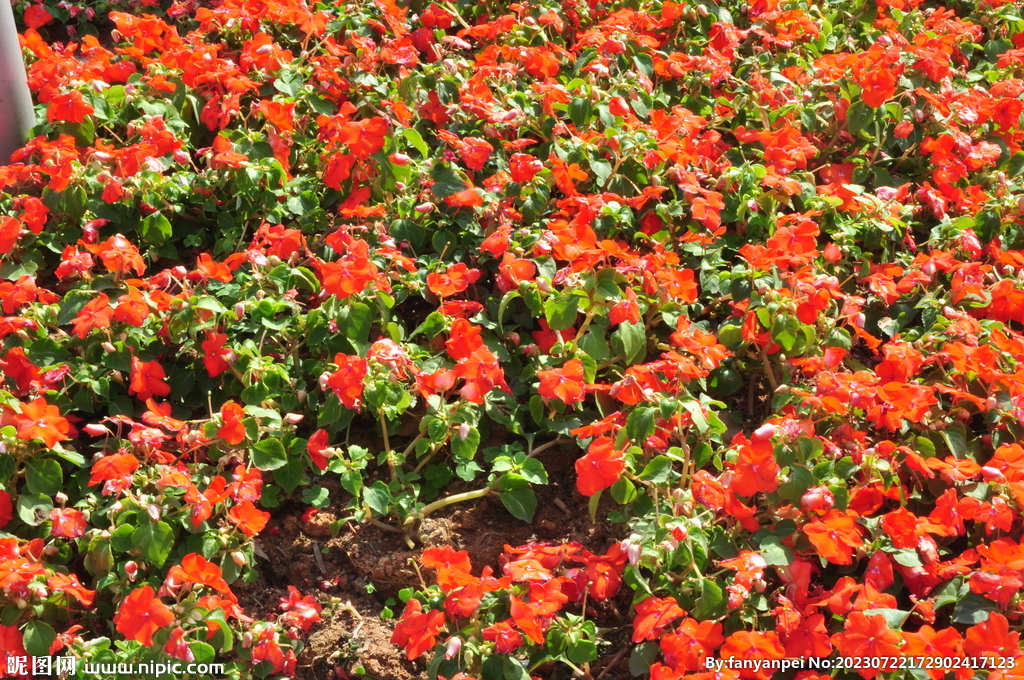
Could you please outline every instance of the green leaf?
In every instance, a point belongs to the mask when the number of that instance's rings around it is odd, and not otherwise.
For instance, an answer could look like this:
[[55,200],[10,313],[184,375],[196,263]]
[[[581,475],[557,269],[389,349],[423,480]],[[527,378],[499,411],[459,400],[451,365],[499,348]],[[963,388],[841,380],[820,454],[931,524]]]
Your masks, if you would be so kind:
[[163,244],[172,235],[173,231],[171,223],[159,210],[143,219],[140,224],[140,233],[143,239],[147,242],[158,246]]
[[57,461],[50,459],[40,459],[36,458],[29,461],[26,466],[26,485],[31,493],[54,497],[63,487],[63,475],[61,467]]
[[251,450],[251,457],[254,466],[261,470],[266,471],[275,470],[282,467],[288,463],[288,459],[286,451],[281,441],[275,438],[269,438],[256,443]]
[[548,484],[548,476],[542,462],[536,459],[528,459],[523,464],[520,470],[520,474],[531,483],[538,484]]
[[468,459],[472,459],[475,455],[478,449],[481,439],[479,431],[476,427],[470,427],[467,435],[464,440],[457,431],[450,439],[450,446],[453,454],[461,458]]
[[629,414],[626,425],[626,434],[636,445],[643,446],[649,436],[654,433],[655,425],[655,413],[656,409],[652,407],[638,407]]
[[[537,505],[537,500],[533,491],[524,480],[522,484],[517,484],[507,491],[500,493],[500,497],[507,510],[516,518],[526,522],[532,522]],[[506,479],[512,475],[505,475]]]
[[787,566],[793,563],[795,558],[791,550],[783,544],[780,538],[773,534],[769,534],[761,541],[759,546],[761,554],[765,561],[770,566]]
[[424,159],[429,158],[429,149],[419,132],[414,128],[406,128],[401,131],[401,133],[410,144],[420,152]]
[[610,489],[611,496],[619,505],[624,505],[632,502],[636,497],[637,493],[635,485],[629,479],[624,476],[620,476],[618,480],[614,483]]
[[968,593],[955,605],[952,617],[953,622],[972,625],[980,624],[987,620],[992,612],[1000,610],[998,604],[980,595],[973,593]]
[[529,673],[519,660],[511,656],[505,656],[503,662],[502,676],[504,680],[530,680]]
[[670,481],[673,475],[672,464],[672,460],[666,456],[660,455],[652,460],[643,470],[638,476],[641,480],[650,482],[656,484],[662,484]]
[[646,330],[642,321],[635,324],[628,322],[622,322],[611,336],[611,346],[613,351],[628,364],[632,364],[641,357],[646,345]]
[[870,617],[874,615],[880,615],[884,617],[887,623],[888,627],[894,630],[900,630],[911,612],[903,610],[880,608],[881,609],[867,609],[862,612],[864,615]]
[[871,139],[875,136],[867,129],[874,124],[875,110],[862,101],[857,101],[850,105],[847,111],[846,120],[849,133],[855,137],[860,137],[863,139]]
[[274,87],[279,91],[292,97],[298,96],[301,89],[304,84],[304,78],[303,74],[297,71],[285,70],[280,70],[274,81]]
[[701,595],[697,601],[692,615],[699,621],[709,619],[719,615],[722,608],[722,604],[724,599],[722,590],[715,582],[709,579],[705,579],[701,584]]
[[162,521],[144,524],[136,529],[132,537],[133,544],[141,553],[144,558],[156,567],[162,566],[171,552],[174,542],[174,532],[168,524]]
[[273,470],[273,476],[275,481],[285,492],[290,494],[301,483],[304,470],[303,458],[295,457],[287,460],[286,464],[278,468]]
[[371,486],[367,486],[363,488],[363,497],[365,502],[372,510],[378,514],[383,514],[387,511],[391,501],[391,494],[390,490],[385,482],[378,480]]
[[553,296],[544,302],[544,314],[550,328],[555,331],[560,331],[572,328],[576,321],[579,298],[574,294],[559,297]]
[[632,676],[637,677],[649,673],[650,667],[657,659],[660,652],[659,643],[651,641],[642,643],[634,647],[631,653],[629,661],[629,671]]
[[18,517],[26,524],[36,527],[48,519],[53,508],[53,504],[51,498],[45,495],[39,494],[22,494],[18,499],[16,506]]
[[572,100],[569,106],[568,112],[570,120],[580,129],[586,124],[590,117],[592,109],[592,105],[589,98],[579,97]]
[[27,653],[32,656],[48,656],[50,653],[50,648],[56,639],[56,632],[50,625],[42,621],[34,620],[26,624],[23,630],[23,645]]
[[[337,325],[341,334],[348,339],[357,343],[365,343],[369,336],[373,321],[372,309],[366,304],[359,302],[351,302],[350,304],[342,307],[337,318]],[[359,349],[358,344],[355,349]]]

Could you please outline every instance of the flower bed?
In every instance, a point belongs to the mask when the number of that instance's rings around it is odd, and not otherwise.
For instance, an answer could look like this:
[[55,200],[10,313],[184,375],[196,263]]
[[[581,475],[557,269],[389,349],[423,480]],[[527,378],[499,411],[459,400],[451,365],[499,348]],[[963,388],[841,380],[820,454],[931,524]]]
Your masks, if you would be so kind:
[[[699,2],[343,2],[204,0],[16,3],[31,90],[38,103],[35,136],[0,169],[1,386],[0,398],[0,676],[30,676],[32,658],[59,656],[83,664],[222,663],[225,677],[344,677],[369,671],[340,648],[322,663],[301,665],[302,642],[323,617],[341,616],[343,596],[286,585],[277,605],[262,609],[238,595],[272,567],[257,538],[296,519],[331,518],[319,536],[397,542],[418,556],[417,576],[393,591],[398,621],[383,628],[411,673],[451,680],[543,677],[766,678],[869,678],[1022,678],[1024,333],[1024,128],[1024,22],[1013,2],[931,4],[920,0]],[[436,538],[429,524],[479,502],[545,535],[474,561],[467,534]],[[539,494],[568,474],[568,514],[605,530],[592,546],[536,521]],[[551,454],[568,450],[574,461],[553,480]]]

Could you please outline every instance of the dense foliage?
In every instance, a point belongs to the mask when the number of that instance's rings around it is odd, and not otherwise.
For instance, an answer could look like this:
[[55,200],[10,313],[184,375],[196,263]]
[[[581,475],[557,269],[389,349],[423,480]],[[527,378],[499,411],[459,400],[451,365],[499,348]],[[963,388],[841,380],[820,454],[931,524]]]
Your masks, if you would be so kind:
[[[421,559],[435,585],[410,583],[393,639],[410,660],[427,654],[431,677],[526,678],[561,665],[586,678],[612,658],[654,678],[770,678],[771,668],[707,667],[709,659],[861,658],[850,677],[1021,679],[1024,475],[1024,185],[1024,21],[1010,1],[861,0],[428,2],[268,0],[15,2],[39,122],[30,141],[0,171],[0,367],[0,646],[8,656],[58,654],[92,662],[225,661],[230,676],[290,675],[322,604],[292,588],[275,620],[252,620],[232,589],[256,576],[252,541],[284,499],[345,509],[343,523],[371,524],[417,545],[422,519],[456,503],[494,495],[515,518],[532,520],[552,447],[579,446],[575,483],[596,520],[615,525],[621,545],[535,544],[512,548],[478,577],[466,551],[431,545]],[[591,612],[625,594],[633,648],[610,648]],[[833,675],[827,668],[778,674],[810,680]],[[323,479],[337,479],[345,495],[331,499]]]

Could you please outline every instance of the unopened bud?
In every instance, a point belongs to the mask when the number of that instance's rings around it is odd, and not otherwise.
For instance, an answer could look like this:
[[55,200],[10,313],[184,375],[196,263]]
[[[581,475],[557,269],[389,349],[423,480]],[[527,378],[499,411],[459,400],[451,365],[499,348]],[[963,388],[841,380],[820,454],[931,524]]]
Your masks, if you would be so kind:
[[453,637],[448,640],[445,651],[445,659],[450,660],[456,657],[459,653],[463,644],[459,637]]
[[232,561],[238,566],[244,566],[247,564],[247,560],[244,554],[239,551],[235,551],[231,553]]
[[153,521],[159,521],[161,514],[161,510],[159,506],[154,504],[147,505],[147,513]]
[[284,421],[290,424],[297,424],[303,420],[305,416],[303,414],[291,413],[287,413],[283,418]]
[[459,430],[458,434],[461,441],[465,441],[468,437],[471,431],[471,426],[467,423],[463,423],[459,425]]
[[116,348],[109,342],[104,342],[100,345],[107,353],[112,354],[117,352]]
[[244,315],[245,309],[244,303],[239,302],[234,305],[234,313],[237,319],[241,319]]

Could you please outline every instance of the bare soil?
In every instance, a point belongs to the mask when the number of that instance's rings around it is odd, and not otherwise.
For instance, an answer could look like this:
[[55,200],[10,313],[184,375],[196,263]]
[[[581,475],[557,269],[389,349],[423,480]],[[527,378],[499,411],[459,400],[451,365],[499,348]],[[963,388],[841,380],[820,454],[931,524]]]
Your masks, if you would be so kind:
[[[498,568],[498,558],[506,545],[517,546],[534,541],[555,542],[577,541],[596,554],[606,550],[622,530],[601,520],[614,503],[604,498],[596,523],[589,518],[588,499],[576,492],[573,465],[580,452],[570,444],[541,454],[551,483],[535,487],[539,506],[531,524],[512,518],[496,496],[451,506],[425,519],[420,530],[422,545],[410,550],[401,535],[384,531],[371,525],[357,526],[349,523],[335,536],[331,525],[340,518],[348,495],[338,488],[332,495],[337,501],[305,522],[301,519],[306,508],[296,501],[283,504],[257,541],[264,557],[257,556],[258,579],[249,585],[234,584],[245,611],[252,616],[277,614],[279,598],[286,596],[288,584],[297,587],[303,595],[314,594],[323,605],[322,620],[307,634],[305,651],[300,655],[296,677],[305,680],[347,680],[360,667],[374,680],[426,680],[426,657],[413,661],[406,660],[403,650],[390,642],[395,620],[382,618],[381,611],[389,605],[397,617],[403,605],[395,599],[399,590],[422,583],[415,563],[424,547],[447,545],[470,552],[475,574],[486,564]],[[628,647],[629,594],[624,592],[615,600],[588,607],[588,616],[598,621],[603,639],[612,641],[603,658],[591,665],[593,677],[611,680],[628,678],[628,655],[618,653]],[[571,676],[554,665],[537,669],[536,676],[557,680]],[[451,484],[445,494],[469,490],[477,486]],[[432,570],[423,569],[421,578],[432,581]]]

